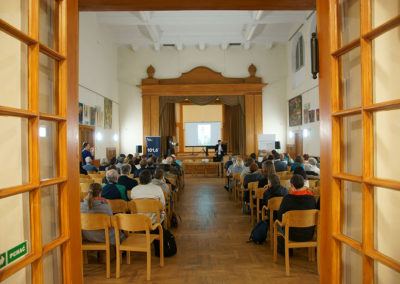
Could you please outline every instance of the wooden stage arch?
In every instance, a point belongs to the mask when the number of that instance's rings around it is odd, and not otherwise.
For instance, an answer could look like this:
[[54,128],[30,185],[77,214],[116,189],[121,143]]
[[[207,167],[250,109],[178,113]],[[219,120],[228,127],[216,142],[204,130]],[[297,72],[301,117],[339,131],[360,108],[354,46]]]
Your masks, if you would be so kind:
[[252,64],[248,67],[249,76],[245,78],[233,78],[225,77],[220,73],[203,66],[197,67],[188,72],[184,73],[179,78],[165,79],[156,79],[154,75],[156,71],[152,65],[147,68],[148,78],[142,80],[141,88],[142,92],[143,133],[143,139],[147,136],[156,136],[160,135],[159,119],[160,115],[159,110],[159,104],[160,96],[168,96],[172,97],[181,96],[187,97],[194,96],[244,96],[245,128],[246,135],[245,142],[245,150],[246,154],[258,151],[257,136],[263,132],[262,117],[262,90],[267,84],[263,83],[261,78],[256,76],[256,67]]

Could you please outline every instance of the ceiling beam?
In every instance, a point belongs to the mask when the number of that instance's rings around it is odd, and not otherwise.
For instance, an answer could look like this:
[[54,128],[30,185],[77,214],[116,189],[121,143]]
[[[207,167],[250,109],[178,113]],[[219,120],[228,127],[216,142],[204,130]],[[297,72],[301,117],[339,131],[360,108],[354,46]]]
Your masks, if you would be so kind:
[[82,11],[154,11],[158,10],[163,11],[170,10],[313,10],[316,6],[316,1],[314,0],[261,0],[232,0],[228,1],[224,0],[205,0],[201,1],[185,0],[149,0],[143,1],[121,0],[79,0],[79,10]]
[[148,25],[149,22],[150,24],[151,16],[150,12],[146,11],[147,12],[140,12],[140,16],[145,23],[146,23],[145,26],[151,38],[154,43],[159,43],[160,41],[160,35],[158,31],[157,26]]

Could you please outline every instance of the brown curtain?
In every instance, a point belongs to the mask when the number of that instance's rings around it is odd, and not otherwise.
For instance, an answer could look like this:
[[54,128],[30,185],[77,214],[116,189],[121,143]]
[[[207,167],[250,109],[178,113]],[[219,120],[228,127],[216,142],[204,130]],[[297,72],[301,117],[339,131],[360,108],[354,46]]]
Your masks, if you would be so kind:
[[162,137],[171,136],[176,136],[176,127],[175,108],[175,104],[173,103],[165,103],[163,107],[162,112],[160,112],[160,122],[159,120],[160,126],[160,134]]
[[245,119],[244,114],[240,106],[241,105],[227,106],[226,104],[224,114],[224,140],[228,142],[228,150],[234,154],[245,154]]

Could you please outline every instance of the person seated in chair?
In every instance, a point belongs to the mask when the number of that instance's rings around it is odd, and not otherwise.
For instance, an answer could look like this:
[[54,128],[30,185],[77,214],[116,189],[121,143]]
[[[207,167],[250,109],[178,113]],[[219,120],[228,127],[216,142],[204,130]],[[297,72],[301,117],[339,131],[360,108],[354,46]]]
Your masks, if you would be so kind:
[[[139,178],[140,184],[132,189],[131,194],[131,200],[140,199],[155,199],[160,201],[164,210],[166,204],[164,194],[160,186],[156,185],[157,184],[152,183],[152,176],[149,170],[143,170],[140,174]],[[157,222],[155,213],[150,214],[146,214],[152,219],[153,224]],[[162,222],[165,214],[162,212],[160,217]]]
[[320,170],[317,166],[317,160],[315,158],[311,157],[308,159],[308,163],[304,165],[305,167],[306,174],[309,175],[319,176],[320,172]]
[[88,172],[98,172],[98,170],[92,163],[92,158],[88,156],[88,157],[85,158],[85,163],[87,163],[83,166],[83,170],[84,169]]
[[214,147],[215,151],[216,158],[215,156],[214,160],[217,162],[222,161],[223,159],[224,154],[225,156],[224,150],[222,146],[222,141],[220,140],[218,140],[218,144]]
[[287,162],[286,162],[283,154],[278,154],[277,151],[274,157],[275,158],[274,163],[276,172],[280,172],[287,171]]
[[[290,181],[291,187],[290,192],[283,199],[279,209],[277,213],[277,219],[282,222],[282,217],[286,212],[294,210],[303,210],[316,209],[316,202],[312,192],[304,186],[304,178],[300,175],[294,174]],[[312,240],[314,236],[314,227],[310,227],[308,228],[290,228],[289,235],[289,239],[293,241],[303,242]],[[284,255],[284,245],[283,238],[278,238],[278,252]],[[283,232],[284,228],[278,228]]]
[[[263,179],[263,175],[258,171],[258,166],[254,161],[250,166],[250,173],[244,177],[243,183],[243,187],[246,189],[248,189],[248,185],[250,182],[254,182],[259,181],[262,179]],[[249,193],[250,192],[246,191],[244,193],[244,200],[245,202],[249,202]]]
[[[90,185],[88,194],[86,198],[81,202],[80,207],[80,213],[90,213],[105,214],[110,216],[114,215],[110,206],[107,202],[107,200],[101,197],[102,189],[101,185],[98,183],[94,183]],[[104,230],[82,230],[82,236],[85,241],[105,243],[105,235]],[[114,228],[109,228],[110,244],[115,246],[115,241]],[[120,238],[123,239],[126,237],[122,234]]]
[[[275,174],[272,174],[268,177],[269,183],[266,187],[267,189],[264,193],[262,201],[261,207],[268,204],[268,200],[275,197],[283,197],[287,195],[288,191],[285,187],[281,186],[279,176]],[[276,212],[274,212],[274,219],[276,219]],[[268,213],[269,215],[269,210]]]
[[130,178],[128,175],[130,174],[131,170],[131,165],[129,164],[123,164],[121,168],[121,174],[118,179],[118,184],[125,186],[126,190],[130,190],[134,187],[138,185],[138,182],[134,179]]
[[106,184],[103,185],[102,196],[107,199],[122,199],[127,201],[129,200],[127,194],[125,186],[118,184],[118,180],[119,176],[117,170],[113,169],[106,171]]

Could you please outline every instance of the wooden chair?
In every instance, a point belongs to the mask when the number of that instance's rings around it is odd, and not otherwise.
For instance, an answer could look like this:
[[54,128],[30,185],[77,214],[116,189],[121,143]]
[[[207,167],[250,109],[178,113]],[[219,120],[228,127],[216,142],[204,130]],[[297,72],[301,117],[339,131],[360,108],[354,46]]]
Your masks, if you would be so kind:
[[[283,236],[285,243],[285,260],[286,276],[290,276],[289,255],[289,248],[309,248],[309,260],[312,259],[311,255],[313,255],[311,248],[317,248],[317,253],[318,255],[318,249],[319,241],[318,237],[319,223],[318,218],[319,214],[319,210],[313,209],[311,210],[297,210],[289,211],[283,214],[282,223],[278,220],[275,221],[274,236],[274,248],[273,259],[275,263],[277,260],[277,240],[278,236]],[[291,227],[302,228],[307,227],[311,227],[315,225],[315,240],[303,242],[289,241],[289,230]],[[284,228],[283,232],[279,232],[279,227]],[[317,254],[317,259],[318,263],[320,258]],[[318,270],[319,268],[319,264],[317,264]]]
[[274,225],[273,216],[274,211],[278,211],[280,207],[283,197],[273,197],[268,200],[268,202],[267,206],[264,205],[261,211],[262,216],[262,220],[266,220],[268,215],[267,214],[268,210],[269,212],[269,230],[270,246],[272,250],[273,248],[273,241],[274,243],[273,236]]
[[93,183],[93,180],[89,177],[85,178],[80,178],[80,183]]
[[144,214],[155,213],[156,215],[156,221],[157,223],[161,223],[161,212],[163,209],[162,205],[160,201],[155,199],[145,198],[147,199],[135,199],[128,202],[128,207],[130,212],[134,214]]
[[103,184],[103,177],[95,177],[97,178],[92,178],[93,182],[96,183]]
[[80,196],[82,201],[87,195],[89,191],[89,186],[90,188],[91,183],[80,183]]
[[[159,240],[160,244],[160,266],[164,267],[163,236],[163,229],[160,223],[152,224],[151,220],[148,216],[137,214],[117,214],[112,217],[112,222],[115,230],[116,248],[116,278],[120,278],[121,251],[127,251],[127,264],[130,264],[130,252],[147,252],[147,280],[151,280],[151,245],[154,240]],[[119,230],[121,230],[129,232],[126,239],[120,242],[120,234]],[[150,231],[158,228],[158,234],[150,234]]]
[[244,208],[244,193],[247,189],[246,190],[243,186],[244,177],[240,176],[240,180],[238,184],[236,189],[237,197],[240,203],[241,205],[242,203],[242,208]]
[[248,183],[249,201],[249,205],[251,214],[251,218],[250,218],[252,227],[254,224],[254,212],[256,209],[256,205],[253,198],[253,194],[254,196],[258,187],[258,181],[255,182],[252,182]]
[[308,180],[309,184],[309,188],[311,189],[316,187],[319,186],[319,180],[309,180],[311,179]]
[[107,200],[114,214],[119,213],[127,213],[129,210],[128,206],[128,202],[122,199],[114,199],[112,200]]
[[111,226],[111,221],[110,216],[105,214],[91,213],[81,213],[81,230],[104,230],[105,236],[105,243],[90,242],[86,241],[82,241],[82,252],[87,253],[84,251],[106,251],[106,277],[110,279],[110,246],[109,229]]
[[241,174],[240,173],[237,173],[233,174],[233,179],[234,185],[232,189],[233,196],[235,201],[237,200],[238,192],[238,188],[240,185],[240,178]]
[[97,178],[101,178],[101,179],[105,177],[105,175],[96,173],[94,174],[88,174],[90,178],[94,179]]
[[80,174],[80,178],[85,178],[90,179],[90,176],[85,174]]

